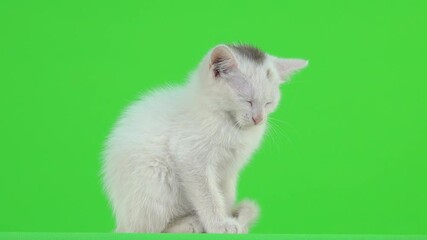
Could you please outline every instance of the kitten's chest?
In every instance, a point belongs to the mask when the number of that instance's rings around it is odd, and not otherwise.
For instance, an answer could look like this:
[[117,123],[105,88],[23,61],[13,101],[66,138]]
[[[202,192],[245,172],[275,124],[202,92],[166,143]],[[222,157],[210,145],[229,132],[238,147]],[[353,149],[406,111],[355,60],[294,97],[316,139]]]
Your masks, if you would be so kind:
[[184,131],[180,133],[175,133],[171,135],[171,140],[169,145],[172,156],[181,161],[186,161],[189,159],[198,159],[198,161],[207,162],[215,161],[220,165],[226,168],[231,164],[236,164],[236,166],[241,166],[250,156],[260,144],[264,131],[264,126],[258,126],[251,129],[247,129],[243,130],[234,128],[229,128],[218,125],[217,126],[201,127],[200,128],[196,125],[190,132]]
[[251,129],[238,130],[232,129],[225,129],[220,133],[217,136],[216,140],[218,145],[222,150],[227,152],[233,159],[245,159],[249,158],[252,153],[258,148],[261,142],[264,132],[264,126],[258,126]]
[[249,148],[258,146],[260,142],[263,135],[263,131],[261,129],[257,129],[255,130],[243,130],[238,133],[235,135],[231,136],[230,141],[225,143],[225,146],[227,146],[231,148],[238,148],[236,149],[243,148]]

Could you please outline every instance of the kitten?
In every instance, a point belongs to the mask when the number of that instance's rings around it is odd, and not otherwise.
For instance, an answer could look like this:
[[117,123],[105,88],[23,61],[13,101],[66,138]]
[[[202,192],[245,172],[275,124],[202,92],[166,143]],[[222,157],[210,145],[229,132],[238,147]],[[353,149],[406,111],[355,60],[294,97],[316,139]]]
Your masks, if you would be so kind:
[[265,130],[267,115],[276,109],[280,96],[279,86],[294,72],[307,66],[308,62],[301,59],[282,59],[267,54],[253,47],[245,45],[218,45],[209,52],[184,86],[172,87],[157,90],[143,97],[128,108],[116,125],[106,144],[103,172],[106,190],[111,201],[116,218],[118,232],[145,232],[156,233],[165,232],[188,233],[247,233],[258,214],[258,207],[254,202],[246,200],[236,205],[236,185],[239,172],[259,145]]

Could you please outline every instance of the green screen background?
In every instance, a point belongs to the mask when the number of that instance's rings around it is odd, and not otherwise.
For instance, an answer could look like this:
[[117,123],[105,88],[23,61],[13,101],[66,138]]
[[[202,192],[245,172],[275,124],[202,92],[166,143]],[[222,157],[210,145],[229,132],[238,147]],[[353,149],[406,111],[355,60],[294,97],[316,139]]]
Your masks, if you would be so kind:
[[310,60],[310,66],[281,88],[284,95],[280,108],[273,116],[274,130],[269,131],[261,148],[240,177],[239,198],[249,197],[258,200],[263,212],[253,233],[427,234],[427,76],[426,72],[427,40],[427,1],[403,1],[387,0],[363,1],[131,1],[2,1],[0,6],[0,231],[107,232],[113,229],[114,221],[100,182],[100,153],[104,139],[122,110],[141,93],[168,83],[181,83],[209,49],[218,43],[241,42],[251,43],[274,55],[285,57],[300,57]]

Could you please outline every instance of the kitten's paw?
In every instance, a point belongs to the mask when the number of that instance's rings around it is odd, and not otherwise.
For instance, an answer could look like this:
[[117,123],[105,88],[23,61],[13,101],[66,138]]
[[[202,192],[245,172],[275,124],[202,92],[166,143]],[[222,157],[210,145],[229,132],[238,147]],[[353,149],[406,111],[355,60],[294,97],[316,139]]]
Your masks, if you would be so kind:
[[210,233],[225,233],[232,234],[243,233],[243,231],[242,227],[235,219],[231,218],[228,218],[218,223],[212,224],[207,228],[207,232]]
[[243,200],[233,212],[233,217],[237,218],[238,222],[243,226],[247,225],[251,225],[255,222],[258,217],[259,213],[259,208],[257,204],[254,201],[250,200]]
[[169,224],[169,226],[162,232],[171,233],[203,233],[204,229],[202,224],[198,218],[197,216],[191,215],[176,220]]
[[195,221],[191,224],[191,231],[189,232],[194,233],[202,233],[204,232],[204,228],[202,224],[199,220]]

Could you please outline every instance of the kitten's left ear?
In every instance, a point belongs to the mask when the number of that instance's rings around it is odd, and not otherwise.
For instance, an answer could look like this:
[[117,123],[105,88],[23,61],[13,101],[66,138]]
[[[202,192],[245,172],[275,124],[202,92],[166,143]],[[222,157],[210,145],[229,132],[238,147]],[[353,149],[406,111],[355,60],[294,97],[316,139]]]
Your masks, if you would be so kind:
[[292,74],[308,66],[308,61],[303,59],[292,59],[276,58],[275,61],[275,65],[278,71],[281,78],[284,81]]
[[223,76],[229,73],[237,68],[237,62],[235,57],[231,50],[225,45],[217,45],[212,51],[210,55],[210,58],[209,67],[213,73],[213,74],[215,78]]

